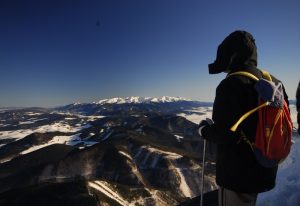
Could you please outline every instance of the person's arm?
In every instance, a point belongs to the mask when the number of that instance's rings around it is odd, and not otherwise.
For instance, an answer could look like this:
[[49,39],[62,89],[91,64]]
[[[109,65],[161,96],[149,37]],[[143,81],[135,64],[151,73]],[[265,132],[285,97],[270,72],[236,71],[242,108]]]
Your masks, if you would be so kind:
[[239,94],[240,90],[241,89],[236,87],[236,81],[229,81],[226,79],[221,82],[216,91],[216,95],[214,103],[213,112],[213,118],[214,124],[206,126],[202,129],[203,138],[218,144],[222,144],[235,143],[239,140],[239,136],[238,132],[231,132],[230,129],[242,114],[240,100],[241,102],[241,94]]

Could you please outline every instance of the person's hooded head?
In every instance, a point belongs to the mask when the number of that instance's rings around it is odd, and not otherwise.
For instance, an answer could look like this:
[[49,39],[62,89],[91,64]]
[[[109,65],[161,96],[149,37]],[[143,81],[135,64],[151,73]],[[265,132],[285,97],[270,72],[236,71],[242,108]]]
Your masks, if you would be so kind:
[[255,40],[251,34],[245,31],[235,31],[225,38],[221,44],[218,47],[216,60],[211,64],[208,65],[210,74],[214,74],[222,72],[228,72],[232,71],[249,69],[257,67],[257,50]]

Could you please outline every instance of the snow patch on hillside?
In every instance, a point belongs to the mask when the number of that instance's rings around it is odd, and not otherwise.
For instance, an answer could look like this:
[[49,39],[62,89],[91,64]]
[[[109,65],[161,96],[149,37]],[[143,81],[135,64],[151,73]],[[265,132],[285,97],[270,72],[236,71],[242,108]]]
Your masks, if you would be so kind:
[[120,204],[120,205],[125,206],[129,206],[130,204],[131,203],[127,202],[125,198],[118,193],[115,189],[116,188],[111,188],[107,182],[103,181],[90,181],[89,183],[88,181],[88,186],[94,189],[99,191]]
[[25,130],[6,131],[0,131],[0,139],[17,139],[15,140],[21,139],[28,135],[32,134],[33,132],[32,130],[27,129]]
[[82,144],[85,146],[91,146],[98,143],[99,142],[93,141],[82,141],[82,139],[80,137],[81,133],[78,133],[78,134],[67,136],[57,136],[53,137],[53,139],[48,142],[44,144],[39,145],[35,145],[26,150],[23,151],[19,154],[26,154],[37,150],[51,145],[54,144],[64,144],[72,146],[74,146],[78,144]]
[[42,115],[42,113],[32,112],[26,112],[25,115],[32,116],[37,116]]
[[51,140],[47,143],[39,145],[37,145],[33,146],[28,149],[21,152],[20,154],[26,154],[37,150],[51,145],[54,144],[65,144],[69,142],[78,137],[77,133],[76,135],[68,136],[56,136]]
[[153,147],[149,147],[143,146],[141,147],[146,149],[151,153],[159,154],[160,155],[165,156],[169,159],[175,160],[176,159],[182,158],[182,155],[172,152],[164,151]]
[[188,185],[185,177],[182,172],[181,168],[177,167],[175,167],[176,170],[180,178],[180,183],[179,187],[185,197],[192,197],[193,195],[192,191],[190,189],[189,185]]
[[29,129],[10,131],[0,131],[0,139],[13,139],[18,140],[23,138],[33,133],[38,133],[55,132],[74,133],[87,128],[91,127],[93,125],[88,124],[84,125],[81,125],[74,127],[71,126],[66,123],[62,122],[58,122],[53,124],[48,125],[44,125],[36,128],[37,129]]

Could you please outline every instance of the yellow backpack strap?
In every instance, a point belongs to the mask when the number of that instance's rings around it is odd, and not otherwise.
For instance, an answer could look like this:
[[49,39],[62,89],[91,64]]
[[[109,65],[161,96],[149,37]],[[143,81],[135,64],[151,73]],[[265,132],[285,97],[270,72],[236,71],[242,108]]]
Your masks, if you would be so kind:
[[226,78],[231,77],[229,76],[239,75],[248,77],[256,81],[257,81],[260,79],[258,78],[254,75],[248,72],[242,71],[237,71],[239,72],[235,72],[228,75],[227,76]]
[[271,76],[267,71],[260,69],[261,73],[262,71],[263,78],[269,81],[272,81],[272,77]]
[[[229,76],[240,75],[245,76],[250,78],[256,81],[260,80],[259,79],[259,78],[252,74],[248,72],[242,71],[237,71],[239,72],[235,72],[228,75],[227,76],[226,78],[231,77]],[[272,81],[272,77],[271,76],[267,71],[260,69],[259,70],[261,71],[263,78],[269,81]]]
[[269,105],[269,102],[266,102],[262,104],[255,108],[251,110],[246,113],[241,117],[240,118],[230,129],[232,132],[235,132],[240,124],[249,116],[253,113],[260,109],[261,108],[266,106]]
[[[264,103],[253,109],[244,114],[230,129],[233,132],[235,132],[240,124],[249,116],[253,113],[260,109],[261,108],[266,106],[269,105],[269,102],[264,102]],[[226,78],[231,77],[229,76],[240,75],[245,76],[252,79],[256,81],[259,81],[259,78],[252,74],[248,72],[242,71],[237,71],[239,72],[235,72],[228,75],[227,76]],[[260,69],[260,70],[262,73],[263,78],[267,80],[272,81],[272,79],[270,75],[267,71],[263,70]]]

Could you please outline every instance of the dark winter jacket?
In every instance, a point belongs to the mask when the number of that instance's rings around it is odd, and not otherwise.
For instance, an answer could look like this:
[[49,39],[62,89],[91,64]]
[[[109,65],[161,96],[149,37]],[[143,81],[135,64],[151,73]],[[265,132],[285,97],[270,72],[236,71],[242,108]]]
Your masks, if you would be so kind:
[[[217,151],[216,178],[217,184],[227,189],[238,192],[249,193],[258,193],[270,190],[275,186],[277,167],[273,168],[265,168],[259,165],[250,146],[244,141],[240,139],[242,131],[249,140],[254,142],[255,138],[258,116],[256,112],[242,122],[237,132],[231,132],[230,129],[242,115],[256,107],[258,103],[258,95],[254,87],[255,81],[247,77],[234,75],[224,79],[219,85],[216,90],[216,94],[213,109],[213,118],[214,124],[203,128],[202,135],[206,139],[217,143]],[[236,60],[238,67],[227,68],[230,72],[242,71],[246,71],[251,73],[258,77],[262,77],[261,71],[256,68],[256,63],[255,59],[249,64],[248,58],[244,58],[245,64]],[[253,60],[253,56],[256,56],[256,46],[255,48],[255,55],[248,53],[250,59]],[[287,101],[287,96],[285,93],[285,98]],[[277,80],[273,77],[276,82]]]
[[296,94],[296,103],[298,115],[297,113],[298,131],[299,135],[300,133],[300,82],[299,82]]

